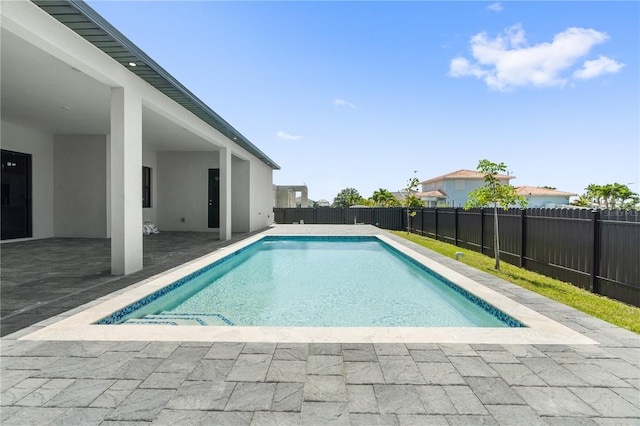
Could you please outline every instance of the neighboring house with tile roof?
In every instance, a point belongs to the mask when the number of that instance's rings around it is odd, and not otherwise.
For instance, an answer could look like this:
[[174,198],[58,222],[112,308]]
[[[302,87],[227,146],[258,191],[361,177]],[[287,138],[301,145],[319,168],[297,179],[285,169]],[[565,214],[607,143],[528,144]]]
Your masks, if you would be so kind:
[[[425,207],[463,207],[468,198],[468,194],[477,188],[484,185],[484,174],[472,170],[462,169],[420,182],[423,191],[415,194],[425,202]],[[534,208],[553,208],[559,205],[569,205],[570,197],[578,194],[542,187],[526,186],[517,186],[515,191],[527,200],[527,207]],[[495,176],[505,185],[516,176],[499,174]]]
[[570,201],[570,196],[576,196],[577,194],[569,192],[560,191],[553,189],[541,187],[525,186],[519,186],[515,188],[517,193],[522,196],[527,200],[527,208],[553,208],[559,205],[568,205]]
[[[425,207],[463,207],[468,198],[468,194],[484,184],[484,174],[472,170],[462,169],[456,171],[420,182],[423,190],[418,194],[425,202]],[[496,177],[503,184],[507,184],[516,176],[498,174]]]
[[436,207],[447,206],[447,195],[444,191],[440,190],[434,190],[430,191],[425,191],[414,194],[421,199],[424,203],[424,207]]
[[[449,207],[446,203],[446,195],[443,191],[439,190],[429,191],[415,192],[414,195],[421,199],[424,203],[424,207]],[[394,192],[391,192],[397,200],[401,203],[403,203],[406,197],[406,192],[402,191],[398,191]]]

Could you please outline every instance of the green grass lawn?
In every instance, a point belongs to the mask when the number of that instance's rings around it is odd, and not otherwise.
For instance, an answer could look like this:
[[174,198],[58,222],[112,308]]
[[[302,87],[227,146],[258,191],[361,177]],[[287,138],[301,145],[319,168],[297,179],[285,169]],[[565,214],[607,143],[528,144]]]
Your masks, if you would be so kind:
[[567,283],[547,277],[543,275],[520,268],[502,261],[499,270],[494,270],[495,260],[491,257],[469,250],[464,250],[456,246],[429,238],[400,231],[390,231],[394,234],[451,258],[455,258],[455,253],[463,250],[464,256],[460,258],[461,262],[532,291],[618,326],[640,334],[640,309],[584,290]]

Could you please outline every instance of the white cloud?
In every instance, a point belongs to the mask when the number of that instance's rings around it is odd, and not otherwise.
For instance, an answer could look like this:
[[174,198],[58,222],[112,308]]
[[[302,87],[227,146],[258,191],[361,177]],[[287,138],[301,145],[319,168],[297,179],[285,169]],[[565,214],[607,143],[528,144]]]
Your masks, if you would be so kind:
[[503,6],[498,2],[491,4],[488,7],[487,5],[487,9],[497,12],[499,12],[503,10]]
[[339,106],[348,106],[352,108],[352,109],[356,109],[356,107],[353,103],[342,99],[336,98],[334,98],[334,105]]
[[[594,45],[605,42],[609,38],[607,34],[592,29],[576,28],[569,28],[555,35],[552,42],[546,42],[530,46],[527,42],[522,26],[518,24],[505,30],[503,34],[492,39],[485,32],[477,34],[471,38],[470,45],[474,62],[460,56],[451,60],[449,75],[455,77],[472,76],[482,80],[492,89],[504,91],[527,86],[542,87],[563,86],[571,80],[570,73],[580,58],[588,55]],[[623,65],[602,57],[598,61],[585,61],[583,70],[574,73],[575,78],[591,78],[606,72],[617,72]]]
[[595,60],[585,61],[582,69],[576,70],[574,73],[574,77],[584,80],[597,77],[604,74],[615,74],[625,65],[603,56],[601,56]]
[[301,139],[301,136],[297,135],[291,135],[281,130],[276,133],[276,134],[278,138],[285,140],[297,140]]

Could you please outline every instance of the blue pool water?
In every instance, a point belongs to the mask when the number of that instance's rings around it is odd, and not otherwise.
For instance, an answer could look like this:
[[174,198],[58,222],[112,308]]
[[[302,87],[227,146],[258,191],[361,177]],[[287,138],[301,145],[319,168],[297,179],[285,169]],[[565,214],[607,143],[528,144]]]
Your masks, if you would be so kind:
[[521,323],[444,279],[376,238],[280,237],[266,237],[258,242],[199,271],[111,315],[97,323],[197,325],[355,327],[519,327]]

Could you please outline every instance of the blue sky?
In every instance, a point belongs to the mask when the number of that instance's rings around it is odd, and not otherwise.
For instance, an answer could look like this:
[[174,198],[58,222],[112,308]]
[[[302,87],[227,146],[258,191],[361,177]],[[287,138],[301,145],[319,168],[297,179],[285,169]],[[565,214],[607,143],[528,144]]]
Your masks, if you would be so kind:
[[625,2],[338,2],[88,1],[91,6],[133,42],[282,167],[274,173],[274,184],[288,185],[308,184],[310,198],[332,200],[341,189],[354,186],[365,198],[381,187],[393,191],[403,188],[415,170],[421,181],[460,169],[475,169],[480,159],[506,163],[514,179],[512,185],[549,186],[581,195],[587,185],[620,182],[638,193],[640,177],[640,2]]

